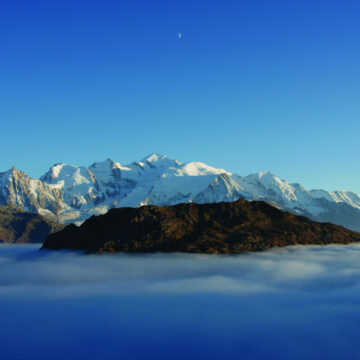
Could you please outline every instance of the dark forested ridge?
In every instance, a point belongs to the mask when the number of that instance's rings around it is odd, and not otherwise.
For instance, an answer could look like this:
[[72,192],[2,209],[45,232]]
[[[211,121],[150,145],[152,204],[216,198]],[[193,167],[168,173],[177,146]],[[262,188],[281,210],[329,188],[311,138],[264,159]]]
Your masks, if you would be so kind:
[[179,252],[227,254],[248,251],[256,251],[273,247],[301,244],[327,244],[334,243],[345,244],[360,241],[360,234],[332,224],[314,222],[304,217],[281,211],[264,202],[240,200],[233,202],[226,202],[207,204],[198,204],[192,203],[161,207],[157,206],[143,206],[139,208],[125,208],[113,209],[104,215],[91,217],[80,226],[69,225],[60,232],[48,235],[43,247],[50,249],[77,249],[91,252],[135,252],[139,253],[160,252]]
[[6,206],[0,206],[0,242],[7,243],[43,243],[47,235],[55,231],[61,230],[64,226],[51,221],[39,215],[27,212],[15,206],[8,205]]

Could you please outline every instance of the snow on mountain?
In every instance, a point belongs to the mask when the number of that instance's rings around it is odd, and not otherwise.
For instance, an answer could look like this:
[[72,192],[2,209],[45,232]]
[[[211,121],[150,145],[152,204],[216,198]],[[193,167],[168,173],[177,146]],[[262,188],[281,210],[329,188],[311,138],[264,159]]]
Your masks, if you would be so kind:
[[312,197],[309,191],[308,191],[298,183],[290,183],[280,179],[270,172],[259,172],[261,173],[252,174],[238,179],[238,183],[242,185],[248,192],[252,194],[253,199],[264,200],[272,203],[282,208],[287,209],[300,214],[305,211],[317,216],[323,211],[322,207],[319,207]]
[[181,162],[177,160],[172,160],[167,157],[164,155],[153,153],[141,160],[141,163],[157,169],[162,169],[175,167],[181,166]]
[[42,213],[38,210],[43,210],[43,212],[55,218],[58,213],[62,210],[62,201],[63,195],[61,189],[37,179],[32,179],[23,172],[13,167],[11,170],[0,173],[0,205],[12,204],[30,212],[37,212]]
[[294,184],[280,179],[269,172],[262,172],[242,177],[225,170],[212,167],[200,162],[182,163],[159,154],[152,154],[139,161],[125,166],[110,159],[92,164],[87,168],[60,163],[51,167],[48,172],[39,179],[32,179],[22,172],[14,168],[6,172],[0,173],[0,204],[14,204],[28,211],[36,212],[64,223],[80,222],[93,215],[106,213],[112,207],[135,207],[147,204],[166,205],[188,202],[204,203],[236,200],[241,197],[250,200],[264,200],[281,209],[304,215],[319,221],[330,221],[360,231],[360,195],[347,191],[328,192],[323,190],[307,190],[299,184]]
[[327,200],[332,202],[339,203],[343,202],[355,208],[356,208],[360,209],[360,195],[357,194],[346,190],[340,191],[331,192],[327,192],[323,190],[311,190],[310,192],[313,198],[322,198],[327,199]]

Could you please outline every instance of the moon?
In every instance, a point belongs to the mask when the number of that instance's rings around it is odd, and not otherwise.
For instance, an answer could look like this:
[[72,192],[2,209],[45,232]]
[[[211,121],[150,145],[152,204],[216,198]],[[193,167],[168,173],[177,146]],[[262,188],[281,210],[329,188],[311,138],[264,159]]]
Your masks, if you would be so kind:
[[178,38],[181,39],[182,37],[182,33],[178,32]]

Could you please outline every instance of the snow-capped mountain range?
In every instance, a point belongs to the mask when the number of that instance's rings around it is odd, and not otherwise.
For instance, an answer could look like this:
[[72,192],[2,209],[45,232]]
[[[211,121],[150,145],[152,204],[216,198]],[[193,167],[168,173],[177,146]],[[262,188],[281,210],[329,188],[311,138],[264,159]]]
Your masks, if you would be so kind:
[[147,204],[168,205],[186,202],[207,203],[236,200],[241,197],[250,200],[264,200],[277,207],[294,213],[304,215],[314,220],[332,222],[360,232],[360,195],[347,191],[328,192],[324,190],[307,190],[298,183],[290,183],[280,179],[268,171],[244,176],[239,176],[223,169],[217,169],[200,162],[182,163],[176,160],[172,160],[163,155],[152,154],[140,161],[125,166],[109,159],[102,162],[95,163],[88,167],[81,167],[69,165],[63,163],[52,166],[47,173],[39,179],[33,179],[15,168],[0,174],[0,204],[12,204],[30,212],[35,212],[63,223],[79,223],[93,215],[106,213],[112,207],[136,207]]

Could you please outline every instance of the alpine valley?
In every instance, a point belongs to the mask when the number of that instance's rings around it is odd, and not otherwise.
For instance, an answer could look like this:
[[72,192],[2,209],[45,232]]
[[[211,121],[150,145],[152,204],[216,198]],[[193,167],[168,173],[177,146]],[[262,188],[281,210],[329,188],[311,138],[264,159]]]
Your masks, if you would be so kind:
[[52,166],[47,173],[39,179],[34,179],[14,167],[8,171],[0,173],[0,205],[14,205],[21,209],[64,224],[74,223],[79,224],[93,215],[105,214],[110,208],[135,207],[149,204],[156,205],[172,205],[180,203],[206,203],[229,202],[243,198],[247,200],[262,200],[282,210],[305,216],[316,221],[333,223],[360,232],[360,195],[345,190],[332,192],[321,190],[308,190],[297,183],[290,183],[277,177],[268,171],[242,176],[198,162],[183,163],[158,154],[153,154],[139,161],[124,165],[109,159],[102,162],[94,163],[88,167],[73,166],[62,163]]

